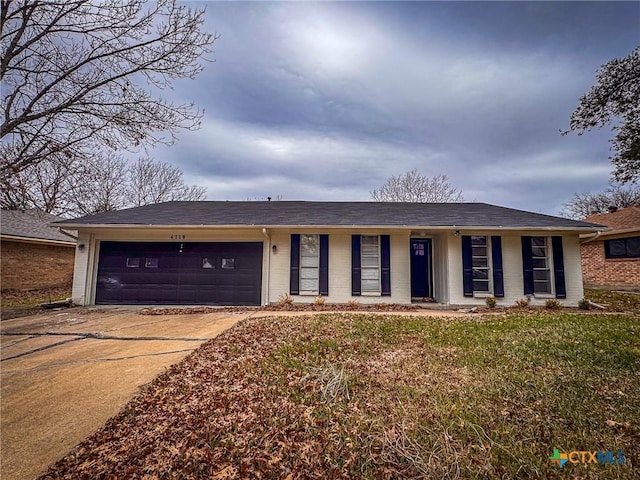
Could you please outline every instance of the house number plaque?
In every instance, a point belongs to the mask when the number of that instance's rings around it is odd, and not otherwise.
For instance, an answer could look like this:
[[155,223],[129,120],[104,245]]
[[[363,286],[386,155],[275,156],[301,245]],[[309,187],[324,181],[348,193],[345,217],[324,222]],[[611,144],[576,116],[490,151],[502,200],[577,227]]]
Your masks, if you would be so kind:
[[170,239],[175,240],[184,240],[186,239],[186,235],[182,234],[172,234],[171,236],[170,234]]

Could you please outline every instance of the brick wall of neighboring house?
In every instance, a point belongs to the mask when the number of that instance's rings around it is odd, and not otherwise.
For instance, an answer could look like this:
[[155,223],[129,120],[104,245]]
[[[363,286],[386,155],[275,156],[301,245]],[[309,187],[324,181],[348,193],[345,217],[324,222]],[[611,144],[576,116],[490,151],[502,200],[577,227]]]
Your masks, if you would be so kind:
[[640,289],[640,258],[630,259],[605,259],[604,241],[593,241],[581,245],[581,253],[584,283],[586,288],[595,287],[620,287],[634,289]]
[[35,289],[71,285],[72,281],[75,250],[74,246],[61,246],[10,241],[2,240],[0,248],[0,255],[1,273],[0,286],[2,290],[11,289]]

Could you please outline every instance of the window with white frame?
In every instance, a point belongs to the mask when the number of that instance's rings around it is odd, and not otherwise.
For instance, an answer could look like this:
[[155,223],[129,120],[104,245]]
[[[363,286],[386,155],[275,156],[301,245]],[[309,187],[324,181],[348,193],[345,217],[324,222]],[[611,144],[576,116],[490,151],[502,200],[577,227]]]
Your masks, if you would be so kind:
[[486,293],[491,292],[490,273],[490,250],[487,236],[471,236],[472,254],[473,286],[473,292]]
[[549,253],[550,251],[548,239],[549,238],[540,236],[538,237],[531,237],[532,245],[532,259],[534,290],[534,294],[552,294],[550,257]]
[[317,294],[319,290],[319,235],[306,235],[302,234],[300,237],[300,293],[308,293]]
[[364,293],[380,293],[380,259],[379,236],[361,235],[361,291]]

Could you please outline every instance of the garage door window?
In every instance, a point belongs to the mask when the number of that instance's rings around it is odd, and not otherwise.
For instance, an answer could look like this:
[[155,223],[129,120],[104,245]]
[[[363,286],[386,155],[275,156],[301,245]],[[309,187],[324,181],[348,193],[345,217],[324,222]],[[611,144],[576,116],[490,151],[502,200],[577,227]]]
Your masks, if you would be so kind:
[[202,260],[202,268],[209,269],[215,268],[213,264],[211,259],[207,257],[203,257]]
[[235,258],[222,258],[222,263],[221,265],[222,269],[235,269]]
[[153,258],[146,258],[145,265],[146,268],[158,268],[158,258],[151,257]]
[[129,268],[139,268],[140,264],[140,258],[138,257],[128,257],[126,262],[126,266]]

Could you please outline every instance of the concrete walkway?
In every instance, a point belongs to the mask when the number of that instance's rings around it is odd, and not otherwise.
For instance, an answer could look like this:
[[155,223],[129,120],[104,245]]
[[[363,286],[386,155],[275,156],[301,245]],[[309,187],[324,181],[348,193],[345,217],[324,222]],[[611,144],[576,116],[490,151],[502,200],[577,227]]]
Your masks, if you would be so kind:
[[1,479],[32,479],[68,452],[76,445],[99,428],[128,402],[140,386],[147,383],[169,366],[178,362],[204,342],[234,325],[249,314],[212,313],[206,314],[151,316],[138,315],[139,308],[75,308],[3,321],[0,325],[1,433]]

